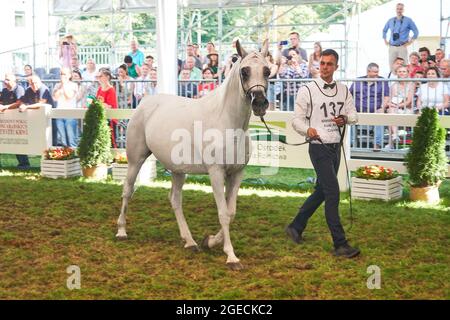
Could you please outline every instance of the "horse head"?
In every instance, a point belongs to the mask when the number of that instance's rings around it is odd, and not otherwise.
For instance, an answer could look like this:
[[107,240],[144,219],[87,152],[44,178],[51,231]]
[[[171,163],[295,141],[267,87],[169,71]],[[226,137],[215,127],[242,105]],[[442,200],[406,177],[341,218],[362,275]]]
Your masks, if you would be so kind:
[[236,43],[236,48],[241,60],[239,74],[241,85],[246,97],[249,101],[254,112],[255,116],[264,116],[269,105],[267,98],[268,78],[270,74],[270,70],[267,62],[265,58],[268,54],[268,40],[266,39],[263,44],[261,52],[256,52],[247,53],[244,48],[240,45],[239,40]]

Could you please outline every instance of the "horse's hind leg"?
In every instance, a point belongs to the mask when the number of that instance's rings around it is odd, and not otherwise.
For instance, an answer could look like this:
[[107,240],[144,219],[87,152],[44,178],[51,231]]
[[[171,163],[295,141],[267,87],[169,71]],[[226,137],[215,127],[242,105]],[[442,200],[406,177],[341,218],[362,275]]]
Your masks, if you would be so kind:
[[198,251],[198,247],[196,242],[193,239],[186,221],[182,209],[182,189],[185,179],[185,174],[176,173],[172,173],[172,186],[171,190],[169,194],[169,199],[176,216],[176,219],[179,227],[180,233],[181,238],[185,241],[185,248],[189,248],[194,251]]
[[122,203],[121,212],[117,222],[118,227],[118,231],[116,235],[117,239],[127,239],[126,228],[126,215],[128,207],[128,203],[132,196],[134,192],[134,185],[138,174],[143,164],[148,157],[152,154],[144,143],[138,146],[134,146],[132,154],[127,149],[128,167],[127,176],[125,180],[124,180],[122,196]]

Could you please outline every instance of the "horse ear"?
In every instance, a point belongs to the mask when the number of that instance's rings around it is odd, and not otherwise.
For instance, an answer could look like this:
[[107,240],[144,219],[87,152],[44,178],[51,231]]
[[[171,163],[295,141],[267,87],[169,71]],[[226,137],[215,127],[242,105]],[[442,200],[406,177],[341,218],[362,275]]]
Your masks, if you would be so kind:
[[237,52],[241,58],[244,58],[247,54],[247,52],[245,50],[240,44],[239,40],[236,41],[236,46]]
[[269,42],[267,38],[266,38],[263,43],[261,50],[262,55],[265,57],[268,55],[269,51]]

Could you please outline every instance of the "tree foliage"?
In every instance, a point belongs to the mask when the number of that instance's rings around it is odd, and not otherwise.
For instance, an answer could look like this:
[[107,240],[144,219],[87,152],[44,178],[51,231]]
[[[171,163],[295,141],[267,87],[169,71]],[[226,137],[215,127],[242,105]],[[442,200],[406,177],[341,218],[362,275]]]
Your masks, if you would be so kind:
[[80,162],[83,167],[92,167],[101,164],[105,164],[110,160],[111,156],[110,148],[111,144],[111,133],[107,122],[105,110],[102,102],[96,99],[95,98],[92,102],[85,115],[83,128],[83,132],[79,146],[78,152],[80,158]]
[[446,130],[440,125],[437,110],[433,108],[424,108],[417,121],[413,134],[413,141],[405,160],[411,182],[414,187],[423,187],[432,186],[445,179],[447,168],[447,157],[445,151],[445,146]]

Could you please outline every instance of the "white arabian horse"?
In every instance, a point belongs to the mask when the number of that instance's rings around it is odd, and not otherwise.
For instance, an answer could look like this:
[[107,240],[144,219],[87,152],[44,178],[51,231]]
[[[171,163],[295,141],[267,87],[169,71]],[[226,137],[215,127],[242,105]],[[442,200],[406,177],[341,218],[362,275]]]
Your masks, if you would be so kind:
[[[145,97],[139,105],[129,122],[126,141],[126,151],[128,159],[128,172],[123,188],[121,213],[118,220],[118,239],[126,239],[126,215],[128,203],[132,196],[137,175],[145,160],[153,153],[163,166],[172,172],[172,186],[169,197],[179,228],[181,237],[185,242],[185,248],[198,250],[197,244],[193,239],[182,211],[182,189],[185,179],[185,174],[209,174],[218,212],[221,229],[215,236],[207,236],[202,243],[203,248],[211,248],[223,242],[223,249],[227,256],[227,265],[233,270],[239,270],[243,267],[234,252],[230,237],[229,227],[236,213],[237,194],[242,180],[243,170],[251,155],[248,134],[248,125],[252,110],[257,117],[265,114],[268,106],[266,93],[270,71],[264,57],[268,54],[268,43],[266,39],[260,52],[247,53],[237,41],[236,47],[240,58],[234,64],[229,75],[222,85],[201,99],[193,99],[163,94]],[[180,144],[173,136],[181,137],[180,133],[186,133],[195,140],[198,133],[194,129],[200,123],[203,130],[213,130],[209,138],[200,137],[200,143],[189,141],[187,150],[192,150],[186,161],[174,160],[175,150],[179,150]],[[202,155],[205,149],[211,150],[215,156],[234,154],[232,161],[206,161]],[[231,142],[220,138],[225,137],[229,131],[244,132],[244,138],[236,134]]]

